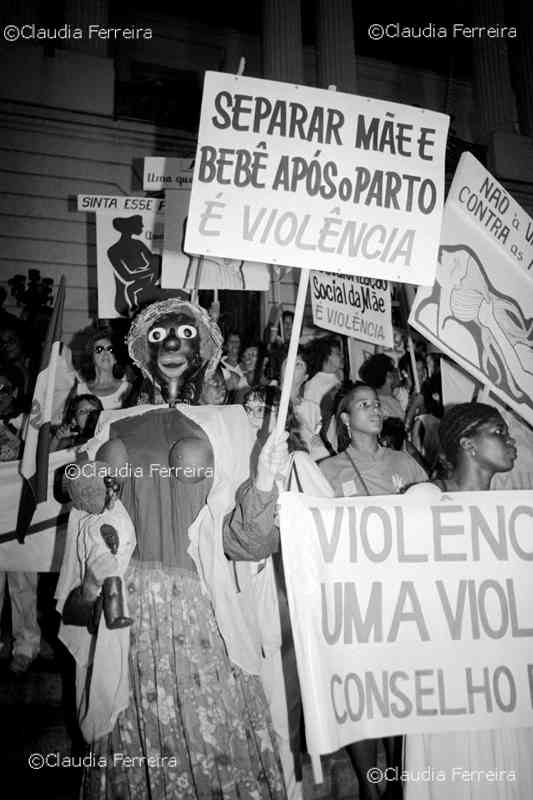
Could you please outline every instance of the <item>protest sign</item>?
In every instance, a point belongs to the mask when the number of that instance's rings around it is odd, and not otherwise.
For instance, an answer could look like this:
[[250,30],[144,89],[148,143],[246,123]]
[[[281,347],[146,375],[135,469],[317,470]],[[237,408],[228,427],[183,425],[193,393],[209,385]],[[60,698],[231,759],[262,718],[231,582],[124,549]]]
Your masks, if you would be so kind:
[[177,189],[190,188],[192,184],[194,161],[192,158],[145,157],[144,161],[143,182],[143,187],[144,191],[159,191],[165,189]]
[[311,296],[314,324],[334,332],[363,341],[389,348],[393,346],[393,336],[391,310],[391,294],[388,282],[378,279],[365,278],[312,271],[311,276]]
[[112,196],[78,195],[78,211],[96,211],[98,310],[98,316],[104,319],[130,315],[133,309],[154,299],[156,287],[160,286],[161,264],[160,252],[163,246],[164,200],[155,198]]
[[210,289],[252,291],[268,291],[270,283],[270,273],[266,264],[247,262],[240,260],[222,258],[215,255],[209,256],[195,256],[185,252],[184,244],[190,197],[190,188],[178,190],[166,190],[166,202],[161,281],[162,288],[176,288],[188,290]]
[[432,289],[419,288],[409,319],[410,324],[528,421],[533,422],[533,285],[533,222],[485,168],[468,152],[461,157],[446,203],[436,279]]
[[328,753],[357,740],[401,734],[533,726],[533,612],[530,602],[532,492],[467,492],[443,495],[433,486],[423,485],[404,495],[329,500],[288,493],[281,494],[280,522],[284,570],[304,708],[307,744],[311,756]]
[[207,71],[205,79],[195,169],[186,238],[187,252],[271,263],[429,285],[433,282],[443,206],[445,145],[449,119],[447,115],[398,104],[314,88]]

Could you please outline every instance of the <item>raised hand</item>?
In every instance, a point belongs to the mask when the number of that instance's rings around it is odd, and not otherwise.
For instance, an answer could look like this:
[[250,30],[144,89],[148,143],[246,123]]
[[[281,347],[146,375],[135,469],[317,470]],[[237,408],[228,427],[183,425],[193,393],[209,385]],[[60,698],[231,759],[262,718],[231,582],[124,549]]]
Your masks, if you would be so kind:
[[273,487],[276,478],[284,478],[287,472],[289,461],[289,454],[287,444],[288,433],[284,430],[280,435],[274,430],[269,436],[262,448],[258,458],[257,475],[255,481],[256,487],[262,491],[270,491]]

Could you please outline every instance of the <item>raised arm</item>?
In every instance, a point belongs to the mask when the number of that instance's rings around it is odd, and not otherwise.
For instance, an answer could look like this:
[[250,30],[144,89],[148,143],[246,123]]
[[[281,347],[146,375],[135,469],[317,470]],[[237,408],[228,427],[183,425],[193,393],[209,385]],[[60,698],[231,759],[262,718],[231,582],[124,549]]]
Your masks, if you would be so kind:
[[280,436],[274,432],[268,438],[259,455],[256,479],[248,479],[237,491],[235,508],[226,518],[223,532],[225,553],[231,560],[259,560],[279,550],[279,528],[276,516],[277,494],[276,479],[283,479],[289,460],[287,445],[287,435],[284,431]]

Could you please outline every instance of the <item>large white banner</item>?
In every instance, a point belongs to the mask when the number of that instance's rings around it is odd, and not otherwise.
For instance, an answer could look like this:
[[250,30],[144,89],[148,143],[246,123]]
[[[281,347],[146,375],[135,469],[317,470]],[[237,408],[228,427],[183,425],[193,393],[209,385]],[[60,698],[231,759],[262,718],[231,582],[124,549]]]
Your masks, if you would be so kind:
[[68,514],[70,506],[62,504],[54,498],[54,482],[56,478],[56,470],[70,461],[75,460],[75,450],[63,450],[50,454],[48,501],[38,504],[24,542],[20,544],[16,538],[17,519],[23,482],[19,472],[21,462],[15,461],[0,463],[0,568],[4,571],[27,571],[40,572],[59,571],[63,554]]
[[406,495],[327,500],[286,493],[282,495],[280,517],[283,559],[304,709],[308,750],[314,756],[329,753],[353,741],[398,734],[533,726],[533,609],[530,601],[533,501],[533,491],[456,493],[443,496],[423,485]]
[[533,222],[488,171],[470,153],[462,156],[446,201],[437,275],[433,289],[419,289],[409,320],[411,325],[531,423],[533,423],[533,270]]
[[96,212],[98,316],[105,319],[131,315],[132,310],[155,299],[161,278],[161,253],[163,246],[165,201],[157,198],[116,196],[78,195],[78,210]]
[[448,115],[395,103],[307,87],[221,73],[206,72],[186,244],[187,251],[204,255],[264,262],[427,285],[433,284],[442,217],[445,146],[449,121]]
[[393,347],[393,334],[391,310],[391,292],[388,282],[378,279],[365,278],[313,271],[310,280],[311,297],[314,325],[359,340],[389,348]]
[[209,289],[252,291],[267,291],[270,287],[270,272],[266,264],[248,262],[212,256],[195,256],[185,252],[185,235],[189,210],[190,188],[178,190],[166,190],[166,203],[161,282],[162,288],[177,288],[186,290]]

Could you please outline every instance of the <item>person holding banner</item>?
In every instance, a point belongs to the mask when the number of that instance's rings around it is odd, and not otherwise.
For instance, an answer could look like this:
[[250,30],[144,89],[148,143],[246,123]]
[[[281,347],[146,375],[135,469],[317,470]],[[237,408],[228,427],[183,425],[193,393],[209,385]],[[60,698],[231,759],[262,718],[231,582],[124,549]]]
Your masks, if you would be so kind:
[[[383,426],[383,411],[377,392],[371,387],[363,383],[357,383],[341,401],[337,413],[337,425],[339,448],[339,455],[324,460],[319,465],[322,472],[333,488],[336,497],[346,497],[360,495],[388,495],[397,493],[409,485],[428,480],[425,471],[408,453],[381,446],[377,442]],[[358,778],[361,800],[377,800],[380,795],[376,784],[369,781],[368,771],[377,764],[378,752],[378,739],[358,741],[346,747]],[[400,764],[400,747],[398,739],[384,739],[388,767],[394,768]],[[388,794],[392,797],[396,787],[398,796],[401,796],[401,785],[395,787],[391,782]]]
[[[303,744],[301,739],[302,706],[280,545],[280,538],[276,512],[276,502],[280,491],[304,492],[314,496],[333,497],[333,491],[308,453],[299,434],[299,422],[290,409],[285,432],[280,437],[274,431],[277,409],[275,401],[265,404],[272,387],[250,392],[248,414],[255,412],[251,418],[251,425],[258,431],[258,442],[263,445],[253,466],[253,477],[244,482],[237,491],[235,508],[226,521],[224,528],[224,549],[226,556],[235,562],[235,568],[239,575],[239,562],[258,561],[257,567],[254,608],[250,612],[258,620],[264,656],[262,660],[261,677],[269,705],[280,752],[288,800],[302,800],[301,755]],[[265,399],[259,404],[259,392],[263,392]]]
[[[522,800],[533,797],[533,728],[501,728],[491,730],[461,731],[439,734],[409,735],[406,740],[406,754],[405,767],[408,776],[416,776],[428,768],[446,777],[446,780],[424,781],[409,780],[406,787],[406,800],[448,800],[452,795],[455,800]],[[511,471],[517,456],[515,444],[501,415],[494,407],[481,403],[461,403],[446,412],[439,425],[439,435],[444,454],[453,467],[447,478],[434,483],[413,487],[410,492],[424,492],[429,504],[442,496],[440,492],[489,491],[494,475]],[[514,773],[514,778],[495,780],[494,776],[499,769],[506,774]]]
[[[14,641],[10,666],[11,671],[19,674],[25,673],[38,653],[41,635],[37,619],[37,592],[38,576],[36,572],[14,571],[0,571],[0,618],[1,618],[7,583],[11,604],[11,617],[12,633]],[[4,366],[0,365],[0,462],[16,461],[19,457],[22,443],[21,433],[24,423],[24,415],[19,404],[24,384],[24,375],[14,366]],[[0,661],[10,656],[10,647],[0,638]]]

